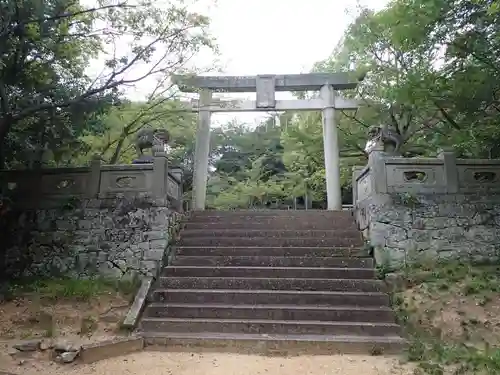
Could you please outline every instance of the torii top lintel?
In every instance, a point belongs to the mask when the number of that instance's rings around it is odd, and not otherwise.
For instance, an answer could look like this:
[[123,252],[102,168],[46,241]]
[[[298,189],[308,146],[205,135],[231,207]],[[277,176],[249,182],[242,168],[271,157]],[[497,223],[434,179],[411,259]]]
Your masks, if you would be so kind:
[[276,75],[240,76],[205,76],[177,75],[173,76],[173,83],[177,85],[182,92],[193,92],[199,89],[206,89],[217,92],[254,92],[259,91],[258,82],[263,81],[274,81],[274,91],[316,91],[325,85],[331,85],[336,90],[354,89],[363,78],[358,78],[357,82],[352,79],[354,73],[346,72],[340,72],[338,73],[319,73]]

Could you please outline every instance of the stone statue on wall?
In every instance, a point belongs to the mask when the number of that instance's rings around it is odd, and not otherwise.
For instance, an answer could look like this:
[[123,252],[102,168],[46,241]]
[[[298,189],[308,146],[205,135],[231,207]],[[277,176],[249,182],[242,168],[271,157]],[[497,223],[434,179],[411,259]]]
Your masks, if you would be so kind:
[[161,146],[162,149],[165,149],[168,142],[169,142],[170,136],[169,132],[165,129],[156,129],[147,127],[139,130],[136,134],[135,147],[139,160],[152,159],[144,156],[143,150],[148,148],[152,150],[152,154],[154,146]]
[[368,131],[368,136],[369,138],[365,146],[365,152],[369,152],[375,148],[380,147],[385,152],[398,155],[403,142],[402,136],[394,129],[385,124],[381,125],[371,126]]

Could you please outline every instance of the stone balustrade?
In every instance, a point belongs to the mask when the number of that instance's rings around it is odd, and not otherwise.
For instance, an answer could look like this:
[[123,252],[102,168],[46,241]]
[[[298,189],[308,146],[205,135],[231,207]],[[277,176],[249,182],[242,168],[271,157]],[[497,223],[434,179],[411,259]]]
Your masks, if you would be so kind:
[[380,150],[374,150],[370,153],[368,166],[355,168],[353,172],[353,196],[355,217],[361,230],[374,249],[376,259],[378,263],[388,263],[392,266],[397,267],[414,260],[428,257],[441,258],[466,258],[479,261],[496,260],[500,254],[500,160],[458,159],[453,152],[441,152],[437,158],[407,158],[391,156]]
[[45,168],[39,171],[29,170],[7,170],[1,172],[3,185],[14,194],[23,198],[20,202],[25,207],[39,208],[44,207],[57,206],[61,201],[70,197],[81,199],[113,199],[117,197],[147,196],[156,200],[164,200],[166,204],[177,208],[182,202],[182,169],[177,167],[169,167],[165,153],[156,153],[152,163],[146,164],[116,165],[102,165],[99,158],[94,158],[89,167]]

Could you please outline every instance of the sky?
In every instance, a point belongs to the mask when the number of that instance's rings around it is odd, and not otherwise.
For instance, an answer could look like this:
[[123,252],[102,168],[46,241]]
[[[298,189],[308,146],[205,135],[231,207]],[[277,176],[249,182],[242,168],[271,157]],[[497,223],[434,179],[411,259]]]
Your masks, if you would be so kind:
[[[336,46],[353,16],[346,11],[355,10],[356,0],[216,0],[215,6],[213,0],[199,0],[197,7],[211,18],[211,33],[216,37],[221,54],[224,75],[291,74],[309,72],[315,62],[326,59]],[[240,121],[253,123],[266,116],[266,113],[236,113],[222,114],[218,113],[211,116],[213,124],[226,122],[236,117]],[[387,4],[388,0],[360,0],[360,4],[376,9],[381,9]],[[128,92],[131,99],[146,91],[150,83],[146,81],[138,84],[134,91]],[[235,99],[242,98],[252,99],[252,94],[231,94]],[[290,98],[290,93],[277,93],[277,99]],[[203,66],[205,56],[198,56],[199,62]],[[195,57],[194,64],[198,63]]]

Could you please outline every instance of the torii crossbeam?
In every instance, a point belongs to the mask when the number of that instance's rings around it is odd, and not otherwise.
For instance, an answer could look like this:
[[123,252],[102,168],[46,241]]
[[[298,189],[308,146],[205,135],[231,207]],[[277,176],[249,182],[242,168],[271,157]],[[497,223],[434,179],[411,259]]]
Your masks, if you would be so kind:
[[[174,76],[173,81],[183,92],[199,92],[199,100],[193,100],[187,105],[191,111],[200,113],[196,139],[194,172],[193,181],[193,198],[195,210],[205,210],[210,133],[210,118],[212,112],[244,112],[267,111],[302,111],[321,110],[323,119],[323,132],[328,210],[342,210],[340,178],[340,161],[337,128],[335,122],[335,109],[354,110],[358,108],[358,101],[343,98],[335,91],[356,88],[358,83],[350,80],[351,73],[312,73],[308,74],[274,75],[242,76]],[[275,100],[275,91],[319,91],[320,98],[301,100]],[[213,92],[256,92],[256,100],[235,100],[225,101],[212,99]]]

